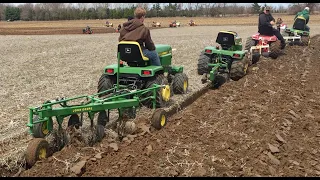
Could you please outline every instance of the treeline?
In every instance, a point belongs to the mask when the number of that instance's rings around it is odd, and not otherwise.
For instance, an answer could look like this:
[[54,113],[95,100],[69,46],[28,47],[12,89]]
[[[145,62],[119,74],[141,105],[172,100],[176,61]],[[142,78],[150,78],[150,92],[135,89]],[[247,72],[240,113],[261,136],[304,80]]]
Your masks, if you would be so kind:
[[[67,20],[94,19],[113,19],[126,18],[133,15],[134,10],[138,5],[147,9],[147,17],[180,17],[178,16],[195,17],[203,16],[210,17],[214,17],[255,14],[261,12],[263,6],[261,6],[257,3],[249,4],[245,6],[240,6],[235,3],[166,3],[99,3],[39,3],[35,4],[31,3],[26,3],[17,7],[9,4],[0,3],[0,20],[13,20],[36,21]],[[313,11],[318,9],[317,3],[295,3],[286,8],[282,6],[274,7],[272,11],[275,13],[284,13],[293,14],[303,9],[307,4]]]

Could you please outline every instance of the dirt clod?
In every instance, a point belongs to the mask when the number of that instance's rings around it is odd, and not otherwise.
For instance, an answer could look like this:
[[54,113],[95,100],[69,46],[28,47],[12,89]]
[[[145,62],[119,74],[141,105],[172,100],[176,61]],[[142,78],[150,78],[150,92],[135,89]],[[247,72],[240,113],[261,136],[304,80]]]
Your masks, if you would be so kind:
[[75,173],[76,175],[80,175],[81,174],[83,169],[85,166],[87,161],[81,161],[77,163],[77,164],[70,168],[71,172]]
[[269,143],[268,142],[268,146],[269,148],[272,153],[276,153],[280,152],[279,148]]

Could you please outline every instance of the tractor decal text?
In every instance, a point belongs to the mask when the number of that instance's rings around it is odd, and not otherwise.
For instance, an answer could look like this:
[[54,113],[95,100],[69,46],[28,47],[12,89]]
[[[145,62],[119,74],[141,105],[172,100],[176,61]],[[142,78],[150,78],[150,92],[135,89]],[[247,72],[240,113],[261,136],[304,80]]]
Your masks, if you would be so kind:
[[88,111],[92,110],[92,107],[87,107],[87,108],[73,109],[72,113],[73,112],[79,112]]

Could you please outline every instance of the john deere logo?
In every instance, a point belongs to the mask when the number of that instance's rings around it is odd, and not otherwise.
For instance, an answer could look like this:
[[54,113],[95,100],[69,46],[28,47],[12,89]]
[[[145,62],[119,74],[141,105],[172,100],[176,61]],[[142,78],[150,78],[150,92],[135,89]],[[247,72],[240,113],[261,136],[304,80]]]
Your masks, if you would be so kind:
[[228,37],[223,37],[223,41],[228,41]]
[[125,48],[125,53],[126,53],[130,54],[131,52],[131,48]]

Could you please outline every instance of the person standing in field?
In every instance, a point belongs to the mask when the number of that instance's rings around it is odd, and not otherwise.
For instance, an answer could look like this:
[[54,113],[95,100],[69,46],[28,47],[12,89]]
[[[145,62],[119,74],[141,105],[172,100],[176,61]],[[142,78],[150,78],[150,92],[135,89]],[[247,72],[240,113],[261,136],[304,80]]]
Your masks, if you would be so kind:
[[155,50],[155,46],[151,38],[150,31],[143,23],[145,18],[146,13],[145,9],[141,7],[137,7],[134,12],[134,19],[132,19],[124,23],[123,24],[123,28],[121,28],[120,32],[119,41],[135,41],[139,43],[143,51],[143,54],[150,59],[151,63],[151,65],[157,66],[161,66],[160,59],[156,51]]

